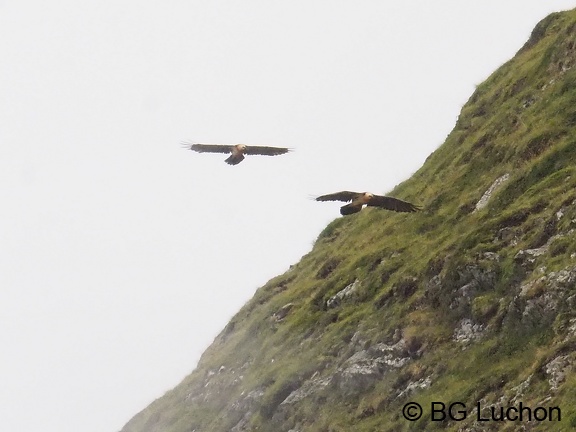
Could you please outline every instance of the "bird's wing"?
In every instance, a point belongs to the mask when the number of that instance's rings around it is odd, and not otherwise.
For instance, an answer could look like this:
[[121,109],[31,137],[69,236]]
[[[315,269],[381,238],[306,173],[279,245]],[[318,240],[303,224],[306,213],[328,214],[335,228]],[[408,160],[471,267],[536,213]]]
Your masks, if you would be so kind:
[[324,195],[317,197],[315,201],[341,201],[346,202],[351,201],[358,197],[363,194],[362,193],[347,191],[342,191],[336,193]]
[[271,156],[285,154],[291,150],[288,148],[275,147],[263,146],[252,146],[248,145],[243,153],[247,155],[266,155]]
[[189,149],[198,152],[203,153],[207,152],[208,153],[232,153],[233,146],[229,145],[204,144],[195,143],[182,143]]
[[414,204],[391,197],[378,195],[374,195],[367,204],[369,206],[379,207],[390,210],[398,212],[415,212],[420,210],[420,208]]

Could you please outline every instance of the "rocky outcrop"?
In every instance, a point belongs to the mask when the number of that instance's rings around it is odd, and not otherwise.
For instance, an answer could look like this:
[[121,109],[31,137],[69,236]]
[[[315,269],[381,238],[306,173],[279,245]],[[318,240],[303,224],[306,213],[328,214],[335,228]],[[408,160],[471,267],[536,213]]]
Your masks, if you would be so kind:
[[348,285],[343,289],[327,300],[326,304],[327,308],[335,308],[339,306],[344,300],[352,296],[357,290],[359,286],[359,281],[357,278],[354,282]]
[[300,402],[303,398],[318,396],[328,391],[331,393],[336,392],[342,396],[347,397],[358,394],[372,386],[389,371],[400,368],[407,364],[411,359],[407,351],[405,340],[401,340],[395,344],[391,345],[379,343],[362,350],[357,351],[332,373],[323,376],[318,372],[314,374],[297,389],[288,395],[281,405],[290,405]]
[[272,318],[276,321],[279,322],[283,320],[290,312],[294,306],[294,303],[288,303],[283,306],[273,314]]
[[483,335],[484,327],[482,324],[474,323],[472,319],[468,318],[463,318],[458,324],[454,332],[453,336],[453,340],[460,343],[466,344],[473,341],[480,339]]
[[510,176],[508,172],[494,181],[490,187],[486,191],[481,198],[475,205],[475,212],[485,208],[492,196],[502,185],[504,183],[508,180]]
[[550,272],[522,284],[517,295],[513,298],[508,307],[507,315],[504,319],[504,324],[512,326],[522,331],[550,326],[555,320],[561,309],[573,309],[576,304],[575,290],[576,286],[576,267],[571,267],[555,272]]
[[575,361],[575,354],[573,353],[563,355],[559,355],[546,364],[544,367],[545,372],[548,378],[548,382],[550,386],[550,390],[554,392],[558,391],[559,387],[565,381],[567,373],[573,370]]
[[380,343],[372,346],[367,349],[359,351],[346,360],[343,365],[339,368],[334,376],[339,390],[344,396],[348,396],[360,393],[370,387],[388,371],[402,367],[411,360],[407,350],[406,342],[402,339],[398,343],[391,345]]

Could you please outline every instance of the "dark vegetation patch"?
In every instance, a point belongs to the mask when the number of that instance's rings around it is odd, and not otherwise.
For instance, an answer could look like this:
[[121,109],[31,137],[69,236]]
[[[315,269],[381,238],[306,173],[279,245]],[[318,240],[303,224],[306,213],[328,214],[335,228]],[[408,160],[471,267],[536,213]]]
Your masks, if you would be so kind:
[[527,161],[536,157],[543,153],[546,150],[557,140],[562,136],[562,131],[554,130],[549,130],[540,133],[533,137],[522,147],[519,150],[518,156],[520,160]]
[[505,214],[498,218],[494,223],[496,229],[499,230],[504,229],[502,228],[516,227],[523,224],[527,220],[531,213],[530,208],[523,208],[512,211],[512,213]]
[[552,257],[554,257],[565,254],[570,250],[571,250],[575,240],[569,238],[563,237],[565,238],[560,238],[556,239],[550,244],[549,253]]
[[511,85],[509,86],[507,96],[505,97],[510,98],[518,94],[526,88],[528,82],[527,77],[524,76],[517,80]]
[[437,275],[441,272],[444,267],[445,261],[445,257],[437,256],[433,256],[427,263],[423,274],[426,278],[430,278],[433,276]]
[[271,419],[280,403],[284,401],[291,393],[299,388],[301,384],[300,378],[296,378],[292,381],[285,382],[278,386],[278,388],[269,392],[272,394],[266,395],[263,401],[260,410],[260,412],[264,418]]
[[557,231],[557,220],[554,215],[546,220],[540,219],[536,221],[537,225],[535,229],[536,233],[532,240],[528,245],[528,249],[538,248],[545,245],[548,241]]
[[472,305],[471,311],[474,321],[483,324],[487,324],[491,318],[495,316],[498,311],[499,307],[499,298],[494,293],[478,296],[473,300]]
[[376,309],[379,309],[389,305],[392,302],[403,302],[414,294],[418,288],[418,279],[414,277],[404,277],[397,282],[388,290],[374,301],[374,305]]
[[316,279],[326,279],[338,266],[341,262],[341,258],[332,257],[327,260],[317,272],[316,275]]
[[405,277],[393,285],[393,289],[396,296],[397,296],[401,299],[406,299],[410,297],[415,293],[418,288],[418,279],[414,277]]
[[380,283],[385,284],[389,281],[390,277],[400,269],[403,265],[401,261],[397,260],[391,260],[385,262],[381,271],[380,276]]
[[476,206],[477,200],[472,200],[467,202],[466,202],[459,206],[456,213],[456,219],[459,219],[463,217],[472,213],[476,208]]
[[392,300],[394,296],[394,289],[390,289],[385,292],[385,293],[381,295],[374,301],[374,305],[376,309],[380,309],[388,305]]

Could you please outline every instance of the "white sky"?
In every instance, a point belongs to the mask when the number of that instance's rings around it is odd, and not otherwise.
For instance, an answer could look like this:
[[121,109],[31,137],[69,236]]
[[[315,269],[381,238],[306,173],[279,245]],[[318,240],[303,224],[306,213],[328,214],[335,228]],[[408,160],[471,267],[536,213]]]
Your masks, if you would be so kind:
[[[345,189],[386,193],[414,172],[452,129],[460,109],[479,83],[523,46],[535,24],[550,12],[576,7],[576,0],[394,1],[137,1],[133,0],[63,1],[0,1],[0,429],[21,432],[109,432],[119,430],[132,416],[192,371],[201,353],[256,289],[307,253],[323,227],[338,215],[338,203],[315,203],[308,197]],[[213,143],[239,143],[294,147],[294,153],[272,158],[250,156],[235,168],[224,163],[225,155],[196,154],[179,147],[182,140]]]

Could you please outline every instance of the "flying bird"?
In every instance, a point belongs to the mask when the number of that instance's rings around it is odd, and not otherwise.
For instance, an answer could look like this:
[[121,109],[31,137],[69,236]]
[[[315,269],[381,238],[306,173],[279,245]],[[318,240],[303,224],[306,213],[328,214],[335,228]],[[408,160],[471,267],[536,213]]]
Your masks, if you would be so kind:
[[397,212],[415,212],[420,210],[420,207],[405,201],[400,200],[392,197],[378,195],[366,192],[360,192],[342,191],[336,193],[320,196],[316,198],[316,201],[340,201],[347,202],[351,201],[350,204],[345,205],[340,208],[341,215],[349,215],[361,211],[364,205],[381,208]]
[[245,155],[261,155],[272,156],[284,154],[290,151],[292,149],[287,148],[263,146],[255,146],[242,144],[230,145],[202,144],[196,143],[183,143],[186,148],[201,153],[217,153],[232,154],[224,161],[231,165],[237,165],[244,159]]

